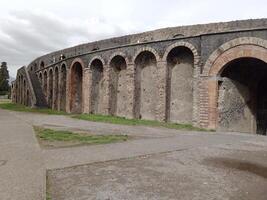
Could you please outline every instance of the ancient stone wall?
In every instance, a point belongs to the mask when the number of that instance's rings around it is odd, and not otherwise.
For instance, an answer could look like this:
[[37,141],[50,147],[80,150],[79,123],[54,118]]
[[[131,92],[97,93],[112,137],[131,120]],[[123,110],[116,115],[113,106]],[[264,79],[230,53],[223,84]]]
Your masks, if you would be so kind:
[[[267,57],[265,53],[267,37],[267,19],[221,23],[170,28],[94,42],[73,47],[42,56],[36,59],[27,67],[27,71],[39,80],[33,84],[34,91],[41,91],[50,108],[57,110],[120,116],[130,118],[136,118],[183,123],[191,123],[198,126],[217,129],[221,127],[227,127],[221,130],[241,131],[240,126],[246,122],[245,118],[238,128],[222,124],[227,124],[220,113],[223,113],[227,106],[219,103],[222,99],[233,99],[233,104],[228,104],[231,108],[245,100],[234,96],[229,97],[228,92],[223,92],[222,87],[228,91],[233,90],[235,83],[227,81],[220,85],[221,70],[232,60],[242,57],[255,57],[265,62]],[[21,85],[15,92],[16,102],[22,103],[24,97],[20,92],[25,89]],[[19,73],[15,84],[20,83]],[[232,117],[229,123],[235,123]],[[35,89],[39,85],[40,90]]]

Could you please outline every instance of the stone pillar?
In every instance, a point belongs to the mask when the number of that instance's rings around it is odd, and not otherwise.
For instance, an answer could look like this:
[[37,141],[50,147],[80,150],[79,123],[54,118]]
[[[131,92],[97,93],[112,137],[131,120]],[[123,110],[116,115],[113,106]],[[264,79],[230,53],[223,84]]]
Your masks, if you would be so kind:
[[58,99],[57,106],[57,110],[60,111],[61,105],[62,90],[62,80],[63,74],[62,76],[61,68],[59,68],[58,79]]
[[167,62],[165,61],[159,61],[157,64],[158,79],[157,90],[158,94],[158,98],[156,108],[156,120],[161,121],[165,121],[166,119],[166,101],[167,89],[166,85],[167,81]]
[[194,63],[193,80],[193,101],[192,120],[192,124],[195,126],[200,126],[199,115],[200,107],[200,90],[199,85],[201,84],[200,73],[201,75],[200,66],[200,58],[199,56],[194,58]]
[[87,87],[88,93],[88,112],[91,113],[92,111],[92,101],[91,103],[92,99],[91,101],[92,86],[92,71],[89,67],[87,74],[88,72],[88,89]]
[[109,66],[105,65],[106,66],[103,66],[104,71],[103,72],[103,82],[104,86],[103,91],[103,100],[101,108],[102,106],[102,108],[100,112],[102,113],[100,114],[108,115],[110,112],[110,81],[111,68]]
[[48,69],[47,79],[47,83],[46,94],[46,98],[48,106],[49,108],[50,106],[50,98],[49,100],[50,92],[50,83],[49,85],[50,79],[50,73]]
[[24,105],[25,105],[24,102],[25,90],[24,83],[25,79],[23,77],[22,82],[22,100],[21,104]]
[[128,63],[127,67],[126,71],[127,70],[126,74],[127,78],[127,100],[128,100],[127,115],[126,117],[131,119],[135,117],[134,109],[135,99],[135,68],[134,63]]
[[70,88],[71,84],[70,86],[71,82],[70,84],[71,76],[71,70],[69,69],[65,69],[67,70],[66,73],[66,112],[69,113],[70,113],[70,100],[71,94]]
[[58,91],[55,91],[56,86],[56,82],[55,78],[56,74],[55,73],[55,69],[52,76],[52,85],[53,89],[52,94],[52,98],[51,102],[52,100],[51,106],[52,110],[58,109],[56,107],[55,101],[56,103],[56,94],[57,96],[56,92]]
[[89,68],[85,68],[84,70],[83,68],[83,81],[82,79],[83,84],[82,84],[83,86],[82,91],[83,89],[82,95],[83,93],[83,113],[85,113],[89,114],[90,112],[90,90],[91,92],[90,87],[91,89],[90,85],[91,73]]

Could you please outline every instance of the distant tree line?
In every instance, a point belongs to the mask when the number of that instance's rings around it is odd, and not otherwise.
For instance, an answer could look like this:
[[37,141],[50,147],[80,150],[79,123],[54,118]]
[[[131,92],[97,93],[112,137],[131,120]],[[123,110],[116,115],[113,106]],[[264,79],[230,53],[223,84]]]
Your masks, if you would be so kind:
[[7,63],[6,62],[2,62],[0,68],[0,95],[4,95],[9,93],[10,89],[9,80],[9,72],[7,67]]

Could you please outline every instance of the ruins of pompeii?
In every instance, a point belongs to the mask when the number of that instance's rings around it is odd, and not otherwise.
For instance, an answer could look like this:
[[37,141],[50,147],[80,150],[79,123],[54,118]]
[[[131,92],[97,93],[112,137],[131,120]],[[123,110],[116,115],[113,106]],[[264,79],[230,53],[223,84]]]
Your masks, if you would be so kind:
[[[37,200],[41,199],[74,200],[91,199],[142,200],[146,199],[175,200],[211,200],[215,199],[248,200],[267,200],[267,136],[267,115],[267,19],[255,19],[238,21],[168,28],[137,34],[103,40],[80,45],[50,53],[37,58],[17,71],[16,79],[11,86],[11,105],[21,107],[28,112],[16,112],[0,109],[1,138],[0,143],[0,178],[3,182],[0,187],[0,199]],[[107,143],[80,143],[49,140],[42,139],[36,128],[50,131],[55,135],[64,131],[69,131],[65,137],[80,133],[83,137],[124,136],[128,138],[122,141]],[[156,123],[164,126],[109,123],[78,119],[74,116],[98,116],[123,120]],[[170,124],[181,127],[185,124],[192,125],[190,131],[178,128],[163,127]],[[44,110],[57,114],[40,113],[40,108],[49,108]]]
[[132,118],[191,124],[195,126],[222,131],[227,131],[266,134],[267,102],[266,84],[267,80],[267,19],[257,19],[229,22],[168,28],[137,34],[103,40],[80,45],[50,53],[35,59],[27,67],[23,67],[18,70],[16,80],[12,85],[12,101],[32,107],[47,107],[72,113],[88,113],[119,116],[128,118]]

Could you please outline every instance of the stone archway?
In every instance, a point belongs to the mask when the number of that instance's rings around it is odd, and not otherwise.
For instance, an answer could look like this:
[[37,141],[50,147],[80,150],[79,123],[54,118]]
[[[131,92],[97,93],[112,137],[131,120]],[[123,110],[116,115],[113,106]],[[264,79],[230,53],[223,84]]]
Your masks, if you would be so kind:
[[[218,111],[219,91],[220,81],[222,82],[221,75],[227,67],[235,61],[239,59],[249,58],[259,60],[267,64],[267,41],[255,38],[244,38],[242,39],[236,39],[225,44],[212,54],[208,60],[204,67],[204,74],[208,77],[202,80],[202,86],[204,89],[204,93],[202,90],[202,97],[201,101],[202,107],[201,111],[202,113],[202,122],[207,128],[217,129],[218,127],[219,114]],[[250,132],[256,132],[255,127],[254,130],[250,130]],[[205,112],[208,115],[205,118]],[[207,104],[203,103],[207,102]],[[207,105],[207,107],[204,106]]]
[[43,87],[43,76],[41,71],[39,74],[39,78],[40,86]]
[[47,100],[49,108],[52,108],[53,100],[53,69],[50,69],[48,75],[48,93],[47,91],[48,98],[47,96],[48,102]]
[[62,111],[66,111],[66,97],[67,99],[66,94],[66,81],[67,75],[66,66],[64,63],[61,67],[60,82],[59,80],[60,84],[60,88],[59,86],[60,93],[59,91],[60,96],[59,98],[60,104],[59,102],[60,106],[60,110]]
[[111,60],[109,65],[111,69],[110,78],[110,114],[113,115],[121,116],[126,117],[127,115],[127,107],[129,106],[127,103],[127,70],[126,72],[127,66],[126,60],[123,56],[119,55],[115,55]]
[[103,106],[104,98],[104,67],[103,60],[98,58],[94,59],[93,59],[91,63],[89,65],[91,72],[91,79],[90,104],[90,113],[97,114],[103,114],[103,110],[104,110]]
[[[258,131],[259,113],[261,113],[261,124],[265,125],[267,121],[267,116],[263,113],[264,105],[260,106],[264,101],[264,92],[258,88],[263,88],[264,84],[267,84],[266,80],[264,78],[267,74],[267,63],[255,58],[250,58],[246,57],[244,58],[240,58],[233,60],[226,64],[223,70],[220,74],[220,79],[219,77],[218,84],[217,119],[217,130],[223,131],[257,133]],[[259,85],[260,81],[262,83]],[[260,104],[258,104],[259,100]],[[266,127],[265,132],[266,134]]]
[[73,113],[82,113],[83,109],[83,96],[82,92],[83,88],[83,82],[82,84],[83,78],[83,67],[81,63],[80,62],[76,62],[71,66],[70,83],[70,112]]
[[192,123],[193,113],[193,89],[194,55],[190,48],[178,46],[173,48],[168,54],[166,60],[167,58],[167,77],[166,108],[166,117],[167,121],[178,123]]
[[44,72],[43,83],[43,91],[46,98],[47,100],[47,82],[48,80],[47,71]]
[[140,119],[157,120],[157,101],[158,97],[157,86],[158,77],[157,68],[157,56],[151,51],[146,50],[139,53],[136,57],[134,61],[135,67],[135,98],[134,113],[135,117]]
[[58,110],[59,100],[59,70],[57,66],[56,65],[54,72],[54,84],[53,99],[53,109]]

